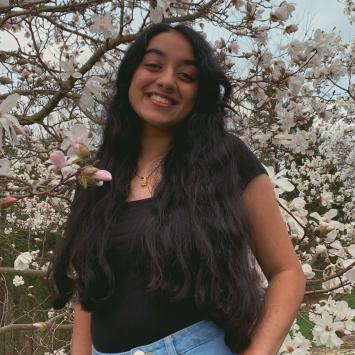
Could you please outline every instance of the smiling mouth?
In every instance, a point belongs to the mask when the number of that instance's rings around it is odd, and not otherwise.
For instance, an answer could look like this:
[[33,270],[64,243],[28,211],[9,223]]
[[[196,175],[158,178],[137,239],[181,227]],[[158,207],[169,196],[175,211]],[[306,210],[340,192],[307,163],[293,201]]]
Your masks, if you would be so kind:
[[177,102],[168,98],[161,96],[157,94],[149,94],[148,97],[149,97],[151,102],[161,107],[169,107],[175,105]]

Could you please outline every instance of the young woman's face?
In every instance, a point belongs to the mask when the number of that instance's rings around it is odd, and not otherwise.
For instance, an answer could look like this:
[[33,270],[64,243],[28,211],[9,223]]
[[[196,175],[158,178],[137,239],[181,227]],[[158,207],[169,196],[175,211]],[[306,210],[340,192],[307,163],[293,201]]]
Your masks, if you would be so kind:
[[129,90],[129,101],[133,109],[143,121],[147,125],[164,128],[168,128],[184,120],[193,108],[196,100],[198,85],[198,73],[192,47],[182,34],[176,31],[170,31],[155,36],[149,42],[144,56],[140,64],[133,75]]

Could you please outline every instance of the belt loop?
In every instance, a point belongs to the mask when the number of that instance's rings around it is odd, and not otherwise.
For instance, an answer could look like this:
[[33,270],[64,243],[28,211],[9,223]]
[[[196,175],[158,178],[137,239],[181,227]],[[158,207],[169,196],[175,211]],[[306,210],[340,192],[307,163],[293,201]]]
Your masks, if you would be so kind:
[[178,355],[175,349],[175,348],[172,337],[170,336],[166,336],[168,337],[163,338],[166,349],[167,355]]

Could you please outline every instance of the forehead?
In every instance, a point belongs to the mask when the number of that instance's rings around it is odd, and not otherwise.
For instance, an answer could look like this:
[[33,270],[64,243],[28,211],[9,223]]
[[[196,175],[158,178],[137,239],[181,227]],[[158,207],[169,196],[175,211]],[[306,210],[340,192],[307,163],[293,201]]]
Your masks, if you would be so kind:
[[176,31],[172,31],[159,34],[153,37],[149,42],[147,46],[146,50],[152,49],[156,49],[161,52],[162,52],[165,57],[179,61],[191,60],[191,61],[195,59],[192,47],[190,43],[183,35]]

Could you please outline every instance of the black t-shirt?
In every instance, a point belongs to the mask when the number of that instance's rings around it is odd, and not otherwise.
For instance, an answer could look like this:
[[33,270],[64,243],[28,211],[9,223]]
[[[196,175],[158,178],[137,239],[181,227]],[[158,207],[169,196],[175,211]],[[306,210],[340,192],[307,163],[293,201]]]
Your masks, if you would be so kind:
[[[150,215],[153,202],[152,198],[140,200],[126,202],[115,224],[111,226],[110,247],[108,254],[108,260],[115,273],[116,288],[113,296],[103,305],[92,312],[91,323],[91,329],[93,344],[98,351],[105,352],[123,352],[135,347],[151,343],[205,318],[196,308],[192,296],[178,303],[172,303],[166,295],[160,294],[150,294],[145,291],[144,279],[139,266],[139,252],[131,241],[144,231],[144,223]],[[239,138],[232,136],[233,142],[241,185],[243,190],[254,177],[260,174],[268,174],[261,163],[245,144]]]

